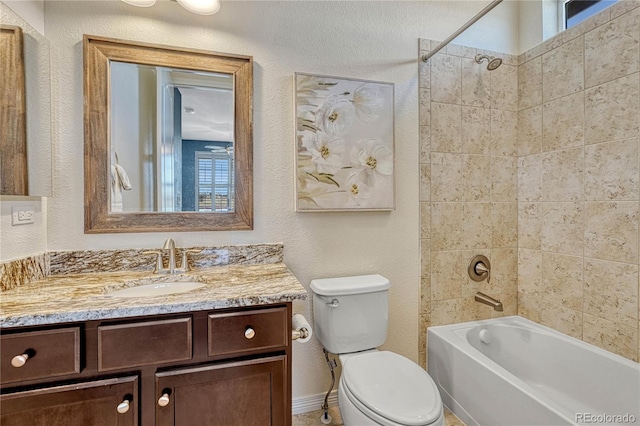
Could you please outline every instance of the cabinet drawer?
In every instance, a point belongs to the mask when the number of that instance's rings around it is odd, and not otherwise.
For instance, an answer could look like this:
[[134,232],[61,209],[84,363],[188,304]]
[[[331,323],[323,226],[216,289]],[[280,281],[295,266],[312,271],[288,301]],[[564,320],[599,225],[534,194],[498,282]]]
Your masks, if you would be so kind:
[[208,356],[215,356],[246,352],[257,352],[287,347],[289,334],[287,318],[287,308],[281,307],[249,311],[210,314],[208,320]]
[[[48,377],[80,373],[80,331],[78,327],[53,330],[36,331],[4,335],[0,336],[0,379],[3,384],[13,382],[30,380]],[[27,357],[20,359],[16,358],[25,353]]]
[[28,390],[0,395],[0,402],[2,409],[0,420],[0,425],[104,425],[133,426],[137,425],[138,413],[138,379],[136,375],[127,377],[107,379]]
[[190,317],[146,322],[102,326],[98,327],[98,371],[104,371],[177,361],[188,360],[192,358],[192,322]]

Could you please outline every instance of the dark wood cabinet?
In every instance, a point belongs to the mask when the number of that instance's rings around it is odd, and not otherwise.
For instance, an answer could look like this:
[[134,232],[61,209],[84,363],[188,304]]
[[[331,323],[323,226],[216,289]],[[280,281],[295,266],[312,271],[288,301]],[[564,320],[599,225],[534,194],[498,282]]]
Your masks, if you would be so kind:
[[287,405],[285,400],[286,390],[285,372],[287,360],[285,356],[271,357],[168,371],[156,374],[156,395],[159,401],[156,407],[156,426],[185,426],[198,425],[221,426],[252,426],[281,425],[285,423]]
[[[29,425],[100,426],[104,425],[265,426],[291,426],[291,302],[262,306],[109,320],[1,330],[0,426]],[[13,357],[27,352],[26,360],[19,368],[12,364]]]
[[38,426],[60,425],[71,426],[133,426],[138,424],[138,376],[130,376],[129,377],[101,380],[22,391],[0,395],[0,423],[4,426],[23,426],[27,425]]

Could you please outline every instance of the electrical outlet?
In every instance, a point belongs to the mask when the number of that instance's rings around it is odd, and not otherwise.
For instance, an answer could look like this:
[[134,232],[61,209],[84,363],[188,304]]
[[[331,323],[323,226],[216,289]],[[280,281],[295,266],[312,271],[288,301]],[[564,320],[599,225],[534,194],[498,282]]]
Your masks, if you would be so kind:
[[26,206],[17,206],[19,207],[14,206],[12,209],[12,226],[27,224],[32,224],[35,220],[35,211],[32,207]]

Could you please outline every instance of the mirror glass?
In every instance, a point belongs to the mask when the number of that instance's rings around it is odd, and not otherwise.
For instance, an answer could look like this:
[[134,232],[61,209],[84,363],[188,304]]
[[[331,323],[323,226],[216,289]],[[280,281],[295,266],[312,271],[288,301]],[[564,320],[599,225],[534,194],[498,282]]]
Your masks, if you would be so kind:
[[111,86],[110,107],[111,111],[110,166],[112,176],[110,212],[234,212],[234,108],[233,75],[110,61]]
[[85,177],[85,233],[226,230],[249,230],[253,228],[252,123],[253,61],[251,57],[85,35],[83,46],[84,77]]
[[[2,108],[2,136],[0,140],[0,155],[2,159],[0,169],[1,195],[52,196],[51,100],[50,61],[50,50],[49,41],[5,4],[0,2],[0,24],[5,28],[18,27],[21,31],[23,67],[21,72],[17,70],[15,61],[3,59],[0,64],[0,77],[4,80],[11,79],[0,84],[0,96]],[[10,32],[2,30],[2,54],[7,53],[6,44]],[[13,108],[22,103],[22,113]],[[16,99],[17,93],[22,93],[22,99]],[[13,154],[13,158],[8,158],[8,153]],[[15,117],[7,122],[8,117]]]

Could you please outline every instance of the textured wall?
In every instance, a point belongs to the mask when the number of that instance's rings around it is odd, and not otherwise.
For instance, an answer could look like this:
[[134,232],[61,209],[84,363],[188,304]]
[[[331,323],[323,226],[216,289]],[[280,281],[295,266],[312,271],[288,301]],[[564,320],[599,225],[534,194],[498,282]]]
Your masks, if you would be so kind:
[[518,71],[519,110],[518,115],[518,298],[520,314],[555,329],[634,360],[639,358],[639,331],[638,231],[640,110],[640,9],[629,10],[640,5],[638,1],[623,1],[579,25],[522,54]]
[[[426,327],[487,318],[498,315],[514,315],[517,311],[517,154],[516,135],[517,113],[517,57],[458,45],[449,45],[425,63],[420,63],[420,157],[421,265],[421,327],[420,362],[426,361]],[[470,259],[478,253],[487,256],[492,264],[492,281],[477,283],[468,278],[467,269]],[[474,302],[473,295],[480,290],[503,301],[504,313],[494,312],[490,307]],[[485,64],[477,64],[474,58],[477,53],[487,53],[504,59],[499,69],[489,72]],[[420,44],[422,54],[438,43],[423,39]]]

